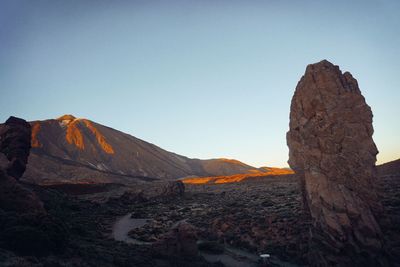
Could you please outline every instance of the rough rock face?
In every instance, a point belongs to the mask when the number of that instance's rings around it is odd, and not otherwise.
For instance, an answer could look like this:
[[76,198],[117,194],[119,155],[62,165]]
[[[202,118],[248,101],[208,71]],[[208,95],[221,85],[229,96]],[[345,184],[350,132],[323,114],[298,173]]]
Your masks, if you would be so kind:
[[40,198],[26,185],[17,180],[21,177],[25,170],[30,150],[31,138],[31,127],[26,121],[11,116],[4,125],[0,125],[0,223],[1,227],[0,232],[0,251],[4,248],[12,251],[20,255],[29,255],[42,256],[53,252],[57,252],[62,250],[67,242],[65,230],[62,225],[62,222],[54,220],[46,211]]
[[395,160],[390,162],[388,162],[377,167],[378,172],[379,176],[398,176],[400,173],[400,159]]
[[25,171],[26,167],[31,146],[31,127],[29,123],[22,119],[14,117],[10,117],[0,129],[0,152],[4,154],[9,161],[9,165],[7,168],[7,174],[17,179],[19,179]]
[[169,181],[161,184],[157,191],[158,195],[165,197],[183,196],[185,191],[185,186],[182,181]]
[[11,177],[7,175],[2,171],[0,169],[0,209],[8,211],[12,211],[20,213],[31,213],[44,214],[46,213],[44,209],[43,204],[37,196],[33,192],[21,185],[18,181]]
[[307,66],[305,74],[298,83],[291,105],[290,116],[290,129],[287,135],[287,141],[289,148],[289,165],[300,177],[302,183],[305,206],[309,209],[313,222],[311,233],[310,263],[318,266],[338,265],[349,266],[362,265],[366,266],[379,264],[375,258],[380,252],[382,248],[382,236],[380,228],[374,216],[381,212],[381,206],[377,200],[377,196],[374,189],[376,173],[375,164],[378,151],[373,141],[372,113],[360,91],[357,82],[348,71],[342,74],[340,68],[324,60],[318,63]]
[[31,137],[31,127],[25,120],[13,117],[10,117],[0,129],[0,208],[4,210],[21,212],[38,213],[44,214],[45,212],[42,202],[39,199],[35,194],[20,184],[16,179],[21,177],[25,170],[30,149]]

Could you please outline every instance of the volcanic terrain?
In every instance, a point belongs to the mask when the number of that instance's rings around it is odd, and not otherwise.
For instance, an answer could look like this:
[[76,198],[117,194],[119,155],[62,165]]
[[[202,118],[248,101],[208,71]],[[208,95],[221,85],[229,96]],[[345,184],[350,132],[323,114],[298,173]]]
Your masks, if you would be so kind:
[[[271,169],[253,167],[236,160],[222,158],[205,160],[191,159],[162,149],[154,145],[127,134],[85,119],[78,119],[71,115],[65,115],[57,119],[30,122],[32,129],[32,147],[27,168],[22,180],[39,184],[92,183],[135,183],[156,180],[171,180],[188,177],[203,177],[226,176],[241,174],[253,174],[261,176],[265,173],[271,173]],[[273,171],[275,175],[280,170],[276,167]],[[288,170],[282,170],[282,174],[287,174]]]

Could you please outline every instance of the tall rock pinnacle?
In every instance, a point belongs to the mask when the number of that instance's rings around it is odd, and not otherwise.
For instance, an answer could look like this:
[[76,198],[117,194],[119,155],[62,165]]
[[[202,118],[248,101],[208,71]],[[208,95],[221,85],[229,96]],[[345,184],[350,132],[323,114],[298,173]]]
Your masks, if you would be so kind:
[[382,234],[375,217],[381,210],[374,188],[376,173],[375,166],[377,149],[373,141],[372,111],[361,94],[357,82],[348,71],[342,74],[340,68],[324,60],[318,63],[307,66],[305,74],[298,83],[292,100],[290,114],[290,129],[287,135],[287,143],[289,147],[289,164],[301,180],[305,206],[309,209],[312,219],[310,261],[311,265],[326,266],[336,265],[345,266],[362,266],[379,265],[376,259],[382,248]]

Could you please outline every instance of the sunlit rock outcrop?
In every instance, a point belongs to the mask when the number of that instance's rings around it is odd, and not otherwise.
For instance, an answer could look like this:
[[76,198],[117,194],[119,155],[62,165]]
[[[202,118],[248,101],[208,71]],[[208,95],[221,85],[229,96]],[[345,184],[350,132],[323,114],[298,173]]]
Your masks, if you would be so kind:
[[182,179],[183,183],[188,184],[214,184],[235,183],[240,182],[248,180],[253,180],[259,178],[271,176],[289,175],[295,173],[290,169],[283,168],[265,167],[261,167],[263,168],[249,170],[248,173],[240,173],[232,175],[219,176],[199,177],[191,177]]
[[[89,120],[85,119],[78,119],[71,115],[64,115],[57,119],[63,127],[66,127],[66,135],[65,137],[68,143],[74,145],[81,150],[85,149],[84,135],[82,134],[82,130],[84,130],[84,125],[94,135],[100,148],[107,154],[114,154],[113,147],[107,142],[105,137],[101,133]],[[31,138],[35,142],[37,139]],[[37,123],[33,124],[37,126]]]
[[313,226],[311,230],[311,238],[310,261],[312,265],[325,266],[337,265],[346,266],[362,266],[379,265],[379,255],[382,248],[382,234],[375,217],[381,210],[374,188],[376,176],[375,162],[378,151],[373,141],[372,113],[360,91],[357,82],[348,71],[342,74],[340,68],[325,60],[318,63],[309,65],[297,86],[292,100],[290,114],[290,129],[287,135],[287,141],[289,148],[289,165],[300,177],[303,187],[304,201],[310,212],[313,220]]

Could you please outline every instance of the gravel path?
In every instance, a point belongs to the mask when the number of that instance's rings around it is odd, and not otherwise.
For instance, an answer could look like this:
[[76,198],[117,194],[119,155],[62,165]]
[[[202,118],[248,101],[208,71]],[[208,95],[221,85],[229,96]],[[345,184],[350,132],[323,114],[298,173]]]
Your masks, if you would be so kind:
[[146,245],[151,244],[148,242],[143,242],[129,237],[128,233],[133,229],[141,227],[147,224],[148,223],[148,219],[139,219],[131,218],[131,213],[119,218],[115,223],[112,229],[112,236],[115,240],[120,241],[121,241],[132,244],[142,245]]

